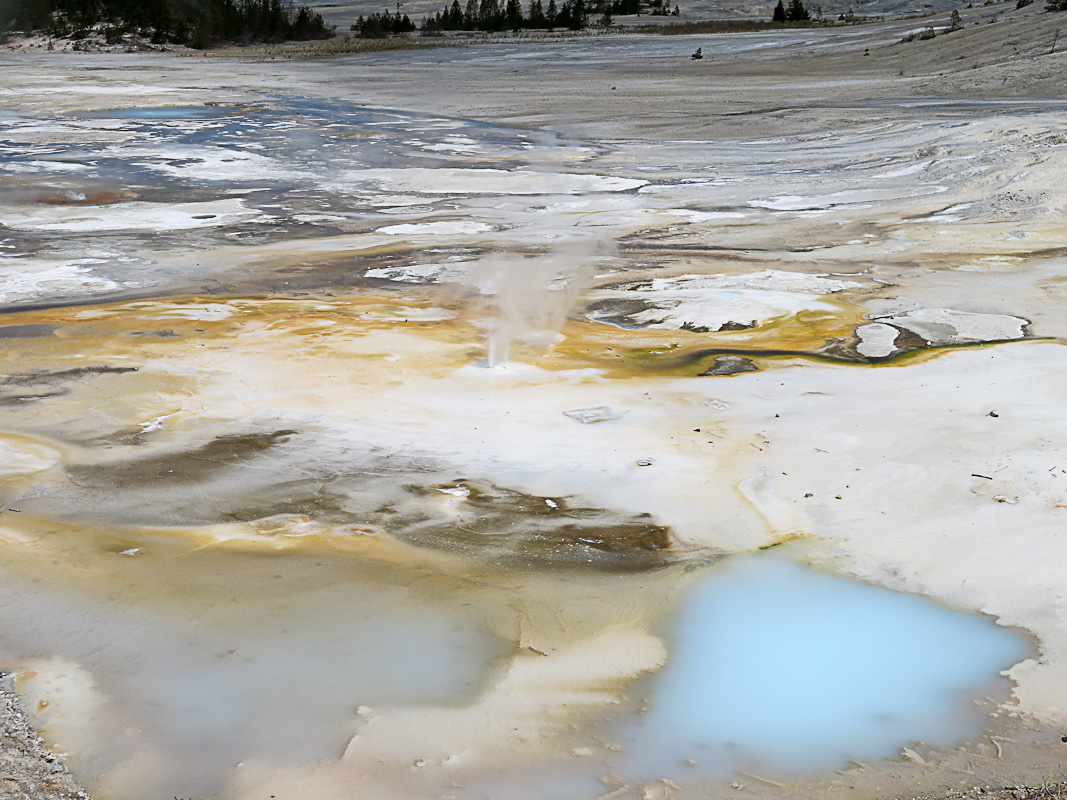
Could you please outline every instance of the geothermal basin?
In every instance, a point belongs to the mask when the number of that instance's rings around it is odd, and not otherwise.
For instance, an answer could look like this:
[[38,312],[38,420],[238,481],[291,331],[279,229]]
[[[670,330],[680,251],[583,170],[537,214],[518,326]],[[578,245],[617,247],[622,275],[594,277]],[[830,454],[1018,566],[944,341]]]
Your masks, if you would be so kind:
[[[95,798],[655,798],[675,796],[879,796],[1039,778],[1055,767],[1065,710],[1062,516],[1067,497],[1062,435],[1065,246],[1056,177],[1064,168],[1057,97],[928,98],[890,68],[843,87],[815,69],[820,102],[757,73],[767,63],[812,65],[852,40],[832,31],[701,39],[706,59],[727,71],[717,90],[678,72],[696,45],[690,37],[627,36],[586,46],[534,42],[505,52],[549,88],[586,87],[563,108],[557,90],[515,106],[506,75],[492,91],[481,82],[504,52],[490,45],[290,63],[280,90],[275,64],[171,57],[3,56],[20,81],[0,93],[1,594],[0,658],[36,727]],[[687,95],[701,111],[658,113],[659,98]],[[848,33],[875,50],[896,28]],[[423,82],[447,67],[456,83],[443,94]],[[610,92],[629,93],[634,114],[622,114]]]

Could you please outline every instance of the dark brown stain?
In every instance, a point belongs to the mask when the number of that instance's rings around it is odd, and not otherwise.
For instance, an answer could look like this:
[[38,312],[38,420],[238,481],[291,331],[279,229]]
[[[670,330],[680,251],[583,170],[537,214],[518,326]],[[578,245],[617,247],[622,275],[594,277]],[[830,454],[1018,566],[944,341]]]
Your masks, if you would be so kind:
[[191,483],[201,481],[228,466],[245,462],[286,441],[298,432],[292,430],[281,430],[273,432],[219,436],[196,450],[132,460],[122,464],[90,465],[70,465],[65,472],[74,483],[84,488],[114,487],[119,486],[128,487],[163,482]]
[[20,386],[53,385],[93,375],[112,374],[122,374],[139,371],[136,367],[91,366],[67,370],[21,373],[7,376],[0,378],[0,386]]
[[403,513],[384,508],[382,524],[398,538],[417,546],[459,554],[498,566],[543,566],[614,571],[629,571],[660,567],[668,563],[672,542],[670,528],[658,524],[647,514],[625,515],[585,506],[571,506],[565,498],[545,498],[478,481],[461,479],[444,484],[407,487],[410,492],[422,498],[440,496],[441,490],[463,489],[467,496],[457,497],[457,516],[443,523],[437,515],[403,519]]

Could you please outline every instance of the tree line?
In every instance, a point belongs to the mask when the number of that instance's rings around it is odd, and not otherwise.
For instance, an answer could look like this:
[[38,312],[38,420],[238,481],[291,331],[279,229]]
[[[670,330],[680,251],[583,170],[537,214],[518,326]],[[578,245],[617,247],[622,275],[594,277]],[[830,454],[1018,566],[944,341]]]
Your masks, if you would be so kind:
[[[560,29],[581,30],[587,27],[592,16],[600,17],[601,24],[610,25],[613,15],[639,15],[644,11],[653,15],[679,14],[678,5],[672,7],[670,0],[568,0],[530,0],[524,13],[520,0],[467,0],[464,6],[457,0],[452,0],[451,5],[431,16],[425,17],[420,28],[426,35],[446,31],[476,31],[495,32],[507,30],[538,29]],[[387,21],[390,17],[387,11],[385,17]],[[415,30],[412,24],[407,30]],[[391,19],[396,23],[398,16]]]
[[491,32],[507,30],[567,28],[573,30],[583,30],[588,24],[589,11],[584,0],[564,0],[558,6],[555,0],[548,0],[547,6],[540,0],[531,0],[525,15],[519,0],[472,0],[467,0],[465,7],[460,6],[459,0],[453,0],[451,5],[435,15],[425,18],[422,24],[422,30],[429,33],[441,31],[482,31]]
[[117,43],[125,33],[137,33],[148,37],[155,43],[185,44],[196,47],[208,47],[219,41],[277,41],[325,38],[333,34],[321,16],[305,5],[297,7],[291,0],[21,0],[13,3],[0,3],[0,32],[24,32],[42,30],[55,37],[85,38],[91,31],[102,30],[108,43]]

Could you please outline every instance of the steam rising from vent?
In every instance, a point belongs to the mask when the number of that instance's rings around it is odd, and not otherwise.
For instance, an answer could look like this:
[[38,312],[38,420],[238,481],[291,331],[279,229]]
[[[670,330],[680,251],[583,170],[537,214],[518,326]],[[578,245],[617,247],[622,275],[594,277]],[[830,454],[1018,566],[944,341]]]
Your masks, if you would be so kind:
[[537,256],[510,258],[506,255],[483,262],[471,272],[486,307],[482,324],[488,336],[486,366],[491,369],[504,369],[511,360],[512,347],[516,344],[543,350],[555,343],[575,299],[591,278],[597,262],[611,258],[615,248],[614,242],[592,235],[570,234],[565,238],[559,237],[545,253]]

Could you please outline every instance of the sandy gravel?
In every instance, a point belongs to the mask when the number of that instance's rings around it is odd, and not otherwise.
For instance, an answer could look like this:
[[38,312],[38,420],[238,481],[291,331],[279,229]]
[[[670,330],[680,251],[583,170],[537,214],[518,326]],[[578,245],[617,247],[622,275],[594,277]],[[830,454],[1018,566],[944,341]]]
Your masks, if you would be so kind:
[[4,800],[86,800],[90,796],[75,784],[62,762],[53,754],[44,748],[40,739],[28,722],[10,685],[10,676],[0,674],[0,797]]

